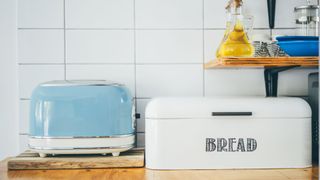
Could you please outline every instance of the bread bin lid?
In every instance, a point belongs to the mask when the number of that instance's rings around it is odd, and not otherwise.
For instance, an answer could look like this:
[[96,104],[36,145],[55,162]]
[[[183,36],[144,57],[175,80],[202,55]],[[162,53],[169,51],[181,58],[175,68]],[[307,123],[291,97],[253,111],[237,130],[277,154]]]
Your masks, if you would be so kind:
[[43,87],[60,86],[124,86],[124,85],[110,81],[104,80],[56,80],[52,81],[46,82],[40,84],[39,86]]
[[211,118],[219,116],[222,117],[237,117],[264,118],[311,118],[311,110],[309,104],[301,98],[283,97],[274,98],[272,97],[268,98],[262,97],[230,97],[226,98],[222,97],[202,97],[198,98],[155,98],[146,106],[146,119],[176,119]]

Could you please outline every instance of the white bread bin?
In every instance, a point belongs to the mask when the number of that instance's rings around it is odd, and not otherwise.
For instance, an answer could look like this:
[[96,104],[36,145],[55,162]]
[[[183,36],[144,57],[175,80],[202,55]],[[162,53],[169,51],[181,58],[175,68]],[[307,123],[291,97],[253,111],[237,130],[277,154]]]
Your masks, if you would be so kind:
[[301,168],[311,166],[311,110],[308,104],[303,100],[299,98],[275,98],[253,97],[231,98],[206,98],[157,98],[153,100],[147,105],[146,112],[146,167],[152,169],[220,169],[243,168]]

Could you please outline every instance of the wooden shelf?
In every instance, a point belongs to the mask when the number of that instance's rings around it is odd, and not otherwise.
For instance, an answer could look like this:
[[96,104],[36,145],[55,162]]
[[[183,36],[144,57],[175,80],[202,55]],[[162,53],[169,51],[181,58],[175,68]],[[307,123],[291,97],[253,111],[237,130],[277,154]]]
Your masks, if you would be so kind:
[[206,63],[204,66],[205,69],[224,68],[264,68],[264,75],[266,94],[267,97],[277,97],[278,81],[278,75],[280,72],[288,70],[297,67],[319,67],[319,57],[257,57],[248,57],[244,58],[232,57],[226,58],[221,58],[217,60]]
[[243,58],[233,57],[229,57],[227,58],[221,58],[214,61],[209,62],[204,65],[205,69],[220,68],[230,68],[235,67],[239,68],[244,67],[242,68],[251,67],[262,67],[260,68],[269,67],[275,67],[292,66],[313,67],[318,67],[319,65],[319,57],[249,57]]

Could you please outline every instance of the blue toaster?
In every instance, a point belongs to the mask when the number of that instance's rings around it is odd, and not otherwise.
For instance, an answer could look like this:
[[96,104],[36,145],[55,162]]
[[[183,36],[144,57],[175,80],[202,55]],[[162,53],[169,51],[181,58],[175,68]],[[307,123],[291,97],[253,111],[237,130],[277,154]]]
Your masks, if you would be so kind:
[[39,153],[42,158],[49,154],[103,154],[112,153],[113,156],[119,156],[120,152],[128,150],[134,146],[135,140],[135,120],[134,113],[135,111],[134,100],[127,88],[123,85],[106,81],[84,81],[76,80],[72,81],[53,81],[40,84],[33,91],[30,104],[30,125],[29,148]]

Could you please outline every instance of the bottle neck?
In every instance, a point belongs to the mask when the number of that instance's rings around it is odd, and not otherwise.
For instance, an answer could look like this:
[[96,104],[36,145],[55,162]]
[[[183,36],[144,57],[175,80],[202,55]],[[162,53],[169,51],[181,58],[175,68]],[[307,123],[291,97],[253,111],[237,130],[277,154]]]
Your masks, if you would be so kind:
[[242,0],[230,0],[226,8],[227,21],[226,25],[228,30],[228,26],[232,25],[232,24],[236,25],[235,24],[238,20],[242,20],[242,14],[243,16],[242,7]]
[[242,7],[240,6],[238,7],[232,7],[230,13],[231,11],[231,15],[242,15]]

